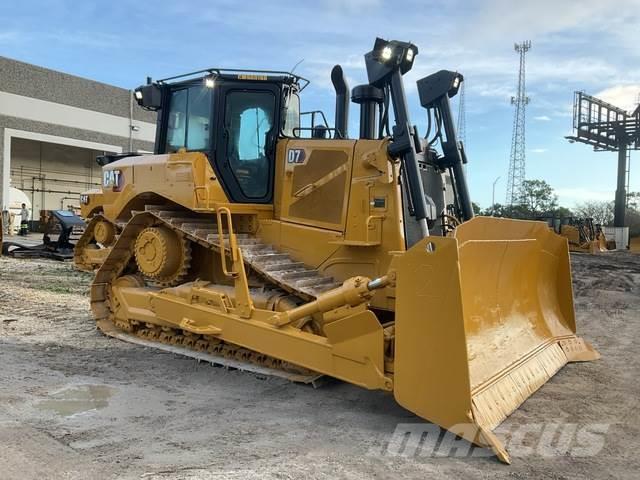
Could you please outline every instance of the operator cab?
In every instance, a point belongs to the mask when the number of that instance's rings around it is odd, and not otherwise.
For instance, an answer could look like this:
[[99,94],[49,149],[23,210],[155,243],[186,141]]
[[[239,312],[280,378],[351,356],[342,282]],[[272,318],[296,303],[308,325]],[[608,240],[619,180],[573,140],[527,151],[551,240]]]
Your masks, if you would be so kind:
[[221,184],[229,198],[240,203],[272,203],[275,168],[275,146],[278,137],[293,136],[300,126],[299,93],[308,83],[305,79],[285,72],[271,72],[247,73],[214,69],[202,71],[158,81],[139,88],[135,92],[136,99],[143,108],[158,111],[157,129],[155,147],[155,154],[168,154],[198,151],[206,154],[215,172],[222,180]]

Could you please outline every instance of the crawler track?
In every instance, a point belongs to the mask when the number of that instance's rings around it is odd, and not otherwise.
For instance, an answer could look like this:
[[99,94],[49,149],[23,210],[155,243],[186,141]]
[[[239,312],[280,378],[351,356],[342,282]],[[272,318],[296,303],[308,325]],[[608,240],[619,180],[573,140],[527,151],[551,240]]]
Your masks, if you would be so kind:
[[[171,351],[202,360],[205,354],[207,361],[236,368],[241,364],[247,370],[262,374],[268,372],[304,383],[313,383],[319,378],[319,374],[248,349],[224,342],[212,336],[195,334],[176,328],[163,328],[150,324],[117,320],[113,314],[117,307],[110,293],[111,285],[121,277],[127,275],[144,285],[144,281],[135,268],[134,245],[138,234],[147,227],[163,225],[192,242],[220,254],[221,238],[226,251],[228,243],[228,231],[219,231],[214,215],[195,214],[184,210],[169,210],[154,206],[146,206],[144,211],[132,213],[132,219],[125,225],[117,225],[121,230],[103,263],[97,271],[91,290],[91,305],[99,327],[105,334],[137,343],[159,342],[173,347]],[[289,254],[279,251],[272,246],[262,242],[254,234],[238,233],[237,238],[247,269],[263,281],[266,289],[274,293],[285,293],[296,297],[303,301],[311,301],[324,292],[341,285],[332,278],[322,275],[319,271],[291,258]],[[96,217],[89,223],[86,234],[80,241],[76,250],[76,262],[91,241],[93,228],[104,217]]]

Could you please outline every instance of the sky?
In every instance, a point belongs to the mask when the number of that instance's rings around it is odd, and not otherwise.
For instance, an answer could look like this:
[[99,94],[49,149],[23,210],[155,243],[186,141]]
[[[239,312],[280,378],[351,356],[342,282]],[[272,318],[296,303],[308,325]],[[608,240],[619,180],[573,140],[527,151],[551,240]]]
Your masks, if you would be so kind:
[[[555,190],[562,205],[570,207],[588,200],[614,200],[617,153],[595,152],[586,145],[568,143],[564,136],[571,133],[573,91],[582,90],[631,111],[640,99],[640,0],[619,0],[614,4],[600,0],[418,0],[316,0],[312,2],[273,0],[130,1],[0,0],[3,12],[0,27],[0,55],[127,88],[136,88],[148,75],[158,79],[207,67],[291,70],[298,63],[295,72],[313,81],[301,98],[303,110],[322,109],[332,120],[335,101],[329,73],[335,63],[344,66],[351,87],[366,82],[363,54],[371,49],[376,36],[412,42],[420,48],[412,70],[404,77],[413,123],[425,133],[426,111],[419,106],[415,81],[440,69],[458,70],[465,76],[466,136],[469,184],[472,198],[484,208],[492,203],[492,186],[496,178],[495,201],[504,203],[514,114],[510,99],[516,91],[518,64],[514,43],[529,39],[533,46],[527,54],[526,82],[528,97],[526,132],[526,178],[546,180]],[[640,191],[640,152],[631,152],[631,191]],[[356,106],[352,104],[350,130],[354,134],[358,131]]]

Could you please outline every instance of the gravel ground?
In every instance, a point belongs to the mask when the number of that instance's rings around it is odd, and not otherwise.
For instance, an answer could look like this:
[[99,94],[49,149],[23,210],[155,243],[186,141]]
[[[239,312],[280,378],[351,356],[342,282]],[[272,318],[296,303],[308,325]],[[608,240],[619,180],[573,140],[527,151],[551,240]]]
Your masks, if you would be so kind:
[[[391,396],[332,381],[317,390],[275,378],[263,379],[249,373],[216,368],[192,360],[107,338],[96,331],[89,313],[87,291],[91,276],[74,271],[71,265],[46,261],[0,258],[0,479],[111,479],[242,479],[495,478],[521,479],[638,478],[640,421],[638,410],[640,351],[637,345],[640,328],[640,254],[610,253],[601,256],[575,255],[572,260],[579,331],[604,355],[598,362],[568,365],[504,423],[499,434],[514,439],[515,432],[530,431],[518,448],[511,448],[514,463],[509,467],[476,449],[470,457],[466,441],[456,441],[458,455],[432,455],[429,448],[402,450],[389,443],[398,424],[418,424],[421,420],[395,404]],[[539,432],[556,432],[553,442]]]

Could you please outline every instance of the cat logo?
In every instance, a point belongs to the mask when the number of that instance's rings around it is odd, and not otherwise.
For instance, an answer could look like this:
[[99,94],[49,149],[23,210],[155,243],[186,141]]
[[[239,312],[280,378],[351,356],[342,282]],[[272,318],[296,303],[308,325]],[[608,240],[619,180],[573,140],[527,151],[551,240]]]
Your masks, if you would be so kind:
[[112,188],[112,191],[117,192],[121,190],[123,185],[123,176],[121,170],[105,170],[103,173],[103,188]]

